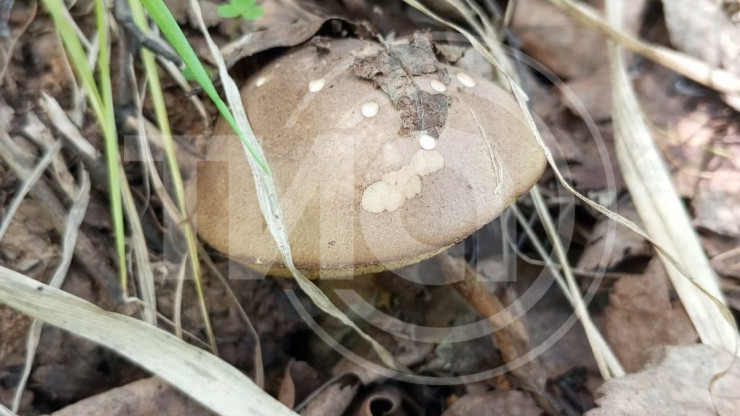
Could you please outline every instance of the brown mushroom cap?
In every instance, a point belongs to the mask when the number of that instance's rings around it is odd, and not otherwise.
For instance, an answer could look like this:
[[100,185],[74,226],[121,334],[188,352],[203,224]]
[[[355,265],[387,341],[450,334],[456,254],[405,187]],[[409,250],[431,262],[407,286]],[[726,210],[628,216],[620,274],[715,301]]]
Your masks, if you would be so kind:
[[[451,79],[443,94],[451,97],[446,120],[437,137],[421,137],[423,131],[400,136],[402,118],[386,93],[369,80],[354,75],[349,69],[359,54],[364,56],[381,48],[376,43],[349,39],[332,41],[328,52],[306,45],[274,61],[250,79],[241,93],[250,123],[263,148],[274,177],[289,234],[294,264],[310,277],[337,277],[394,269],[426,259],[455,244],[497,217],[503,209],[534,184],[544,169],[545,159],[511,94],[483,78],[447,66]],[[259,209],[252,176],[242,146],[225,121],[220,120],[210,141],[207,161],[200,164],[196,180],[187,188],[190,213],[197,207],[197,229],[202,238],[216,249],[257,270],[278,275],[289,275]],[[442,85],[433,74],[412,77],[420,90],[439,95]],[[425,151],[420,142],[437,147]]]

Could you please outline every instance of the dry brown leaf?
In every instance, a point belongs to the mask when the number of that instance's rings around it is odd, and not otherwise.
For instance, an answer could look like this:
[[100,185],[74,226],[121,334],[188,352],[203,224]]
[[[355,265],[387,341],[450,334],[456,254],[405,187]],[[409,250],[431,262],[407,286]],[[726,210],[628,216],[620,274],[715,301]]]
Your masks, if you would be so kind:
[[[597,365],[588,342],[588,339],[582,325],[576,323],[559,335],[556,342],[551,346],[545,349],[538,357],[550,380],[560,377],[576,367],[587,368],[596,372]],[[532,338],[532,345],[541,345],[549,339],[558,330],[566,325],[569,320],[573,318],[573,310],[559,289],[554,287],[526,313],[527,326]],[[528,277],[526,272],[520,272],[517,283],[529,287],[536,278],[536,273]]]
[[[234,40],[221,48],[222,55],[229,66],[241,59],[272,48],[298,45],[315,35],[327,19],[308,13],[301,13],[280,0],[265,0],[258,2],[264,9],[264,15],[255,21],[249,22],[241,22],[241,27]],[[213,63],[210,56],[203,57]]]
[[186,397],[160,379],[153,377],[133,382],[80,401],[53,413],[49,416],[92,416],[97,415],[118,416],[140,416],[161,414],[199,416],[213,415],[213,413],[205,410],[196,402]]
[[[517,4],[512,25],[522,44],[522,49],[559,77],[564,78],[567,85],[589,112],[591,117],[597,121],[610,119],[611,113],[611,86],[608,80],[605,40],[602,36],[587,28],[560,11],[547,0],[519,0]],[[629,0],[624,25],[631,34],[637,33],[642,21],[642,12],[647,0]],[[563,103],[571,109],[577,109],[572,101],[566,97],[562,97]],[[600,7],[602,0],[588,0],[593,6]]]
[[557,75],[567,79],[580,78],[594,73],[606,64],[606,51],[604,39],[593,31],[578,24],[546,0],[519,0],[517,4],[511,28],[517,33],[522,49]]
[[[599,122],[611,119],[611,92],[610,85],[608,81],[609,73],[606,67],[597,68],[594,73],[577,78],[567,83],[567,87],[577,96],[579,101],[588,111],[593,120]],[[578,109],[571,100],[566,97],[561,97],[562,101],[573,111],[577,111]]]
[[647,415],[659,416],[690,415],[716,415],[712,399],[720,415],[725,416],[740,414],[740,363],[735,359],[729,372],[714,383],[710,398],[710,383],[714,376],[727,369],[733,357],[729,352],[700,344],[686,346],[675,346],[661,347],[653,352],[649,365],[641,372],[608,381],[597,390],[596,402],[599,407],[586,413],[586,416]]
[[[578,264],[579,268],[589,270],[607,269],[612,270],[620,263],[631,258],[651,256],[652,250],[650,245],[641,237],[625,227],[619,226],[609,219],[603,217],[594,228]],[[616,212],[640,226],[641,222],[632,202],[620,203]]]
[[520,391],[514,390],[506,391],[498,390],[484,393],[467,394],[456,401],[444,412],[442,416],[485,416],[497,414],[511,416],[540,416],[543,411],[538,407],[530,396]]
[[291,360],[286,367],[284,375],[278,394],[278,400],[287,407],[293,408],[307,397],[312,392],[319,387],[321,383],[319,373],[307,363],[303,361],[297,361]]
[[[731,237],[740,237],[740,170],[734,165],[733,161],[722,158],[716,158],[718,163],[724,165],[716,169],[710,169],[709,177],[699,182],[695,196],[691,201],[696,214],[693,222],[696,226],[713,231],[718,234]],[[740,159],[739,153],[737,159]]]
[[661,345],[688,344],[696,342],[698,337],[680,301],[672,301],[669,292],[671,290],[667,276],[659,259],[653,258],[642,275],[622,277],[615,283],[609,298],[610,304],[606,307],[603,334],[628,372],[636,371],[643,367],[646,359],[645,353],[649,348]]
[[[27,317],[5,306],[0,306],[0,362],[2,365],[0,368],[0,380],[6,380],[10,378],[17,378],[24,361],[24,354],[26,346],[26,335],[31,322]],[[0,383],[0,403],[12,403],[14,394],[16,389],[15,386],[8,386],[4,383]],[[20,407],[23,410],[27,409],[34,394],[26,389],[23,396],[24,400]]]
[[[740,73],[740,25],[733,21],[722,8],[720,2],[713,0],[663,0],[663,7],[666,23],[673,46],[686,53],[702,60],[713,66],[725,69],[733,73]],[[727,97],[727,103],[740,110],[740,96]]]
[[[714,269],[720,274],[724,276],[740,280],[740,238],[724,238],[715,235],[711,235],[704,238],[702,242],[707,251],[710,256],[710,261]],[[716,249],[722,246],[722,252]],[[711,254],[714,249],[716,254]]]
[[424,132],[437,138],[446,121],[447,111],[452,102],[451,98],[443,94],[431,94],[421,90],[412,77],[416,75],[436,74],[439,81],[446,85],[450,84],[450,78],[446,68],[437,59],[431,41],[431,33],[416,32],[409,44],[392,44],[370,56],[358,56],[350,68],[351,72],[358,77],[371,80],[387,94],[396,109],[400,111],[402,123],[399,135],[406,136]]
[[342,377],[336,382],[329,386],[312,399],[305,409],[299,413],[303,416],[341,415],[347,409],[356,396],[361,382],[355,377],[349,376],[347,377]]
[[59,249],[52,242],[52,232],[54,227],[39,205],[26,199],[20,206],[7,231],[0,245],[0,264],[22,272],[26,272],[35,277],[45,276],[46,269],[50,266],[53,260],[59,257]]
[[178,23],[182,24],[186,22],[188,17],[188,2],[180,0],[163,0],[168,9]]

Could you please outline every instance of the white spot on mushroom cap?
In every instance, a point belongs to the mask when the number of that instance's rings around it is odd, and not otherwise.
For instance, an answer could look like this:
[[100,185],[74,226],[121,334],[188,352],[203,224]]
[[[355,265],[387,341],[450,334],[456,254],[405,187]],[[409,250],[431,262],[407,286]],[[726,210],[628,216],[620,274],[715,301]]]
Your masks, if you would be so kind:
[[431,150],[435,148],[436,146],[436,140],[433,136],[426,134],[422,134],[419,138],[419,143],[422,148],[426,150]]
[[461,84],[466,87],[470,88],[475,87],[476,83],[474,79],[469,75],[463,72],[456,73],[456,77]]
[[363,116],[367,118],[371,118],[378,114],[379,110],[379,106],[378,102],[372,100],[364,103],[363,104],[361,110]]
[[435,150],[430,151],[418,150],[412,157],[410,163],[395,171],[388,172],[382,176],[381,180],[370,185],[364,190],[361,203],[363,210],[372,213],[379,213],[385,211],[392,212],[404,205],[406,201],[415,197],[422,192],[421,177],[437,171],[444,167],[444,158],[440,152]]
[[441,152],[436,150],[427,152],[419,150],[412,157],[410,165],[416,173],[421,176],[424,176],[437,171],[444,167],[444,157]]
[[309,82],[309,91],[312,92],[317,92],[324,88],[326,82],[324,78],[318,78],[320,79],[316,79]]
[[441,82],[435,79],[434,79],[430,81],[430,85],[432,89],[438,92],[442,93],[446,91],[446,86]]
[[261,87],[266,82],[266,78],[264,77],[259,77],[255,82],[255,86],[257,87]]
[[393,211],[400,207],[403,203],[404,198],[398,190],[386,182],[381,181],[372,184],[367,188],[363,194],[362,203],[363,210],[373,213],[379,213],[386,210]]

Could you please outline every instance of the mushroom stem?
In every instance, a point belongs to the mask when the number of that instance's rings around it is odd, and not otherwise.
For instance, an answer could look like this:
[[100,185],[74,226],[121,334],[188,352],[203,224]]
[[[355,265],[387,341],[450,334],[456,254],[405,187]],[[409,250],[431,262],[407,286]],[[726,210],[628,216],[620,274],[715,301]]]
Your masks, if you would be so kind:
[[[499,347],[503,360],[508,364],[529,352],[531,348],[528,334],[522,321],[515,318],[506,309],[500,299],[490,292],[481,284],[478,274],[463,259],[454,257],[444,251],[436,257],[443,274],[462,298],[484,317],[488,320],[495,332],[492,334],[495,344]],[[539,406],[550,415],[559,415],[558,407],[553,399],[546,391],[545,386],[547,379],[546,373],[537,359],[533,358],[524,364],[510,368],[511,372],[519,381],[524,389],[532,393]],[[464,270],[464,277],[460,279],[460,270]]]

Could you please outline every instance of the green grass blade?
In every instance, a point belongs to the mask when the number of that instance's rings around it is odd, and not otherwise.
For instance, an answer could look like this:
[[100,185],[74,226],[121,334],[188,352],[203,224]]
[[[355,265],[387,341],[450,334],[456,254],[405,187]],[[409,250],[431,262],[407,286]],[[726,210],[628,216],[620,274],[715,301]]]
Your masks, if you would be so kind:
[[74,30],[67,20],[66,20],[62,11],[65,7],[62,0],[41,0],[41,1],[49,13],[62,41],[72,66],[88,97],[90,106],[97,118],[102,120],[103,108],[102,101],[92,72],[87,65],[87,57],[81,43]]
[[117,135],[113,111],[112,92],[109,74],[108,50],[105,46],[107,42],[107,30],[105,24],[106,7],[103,0],[96,0],[96,19],[99,30],[100,51],[98,59],[101,87],[103,91],[102,96],[95,81],[95,77],[87,64],[87,57],[76,33],[63,14],[65,6],[62,0],[41,0],[50,14],[64,45],[66,52],[88,98],[90,106],[100,125],[104,138],[108,168],[112,219],[114,228],[116,250],[118,258],[118,267],[122,288],[125,294],[126,271],[124,231],[120,187],[120,179],[118,175],[118,158]]
[[[141,55],[148,81],[149,89],[159,128],[162,134],[162,140],[170,174],[173,184],[177,204],[183,219],[187,217],[183,182],[178,162],[164,98],[154,56],[150,51],[142,49]],[[191,268],[193,275],[200,307],[210,344],[216,351],[216,345],[207,312],[205,298],[202,287],[200,265],[198,258],[197,242],[193,229],[189,221],[181,221],[181,226],[186,238]],[[131,11],[135,22],[144,33],[148,32],[146,17],[140,3],[136,0],[130,0]]]
[[269,174],[269,168],[263,159],[259,157],[247,140],[245,134],[238,126],[228,107],[221,98],[203,66],[177,23],[162,0],[140,0],[146,10],[183,61],[192,75],[205,92],[214,103],[221,114],[236,133],[251,155],[265,172]]
[[105,152],[110,194],[111,213],[113,221],[116,251],[118,256],[119,274],[122,291],[125,295],[127,286],[126,280],[127,272],[125,260],[125,249],[123,213],[121,195],[121,186],[119,174],[119,158],[118,143],[115,119],[110,72],[108,40],[108,26],[106,16],[108,10],[104,0],[95,0],[95,13],[99,44],[98,63],[99,79],[103,108],[102,116],[99,121],[104,133]]

